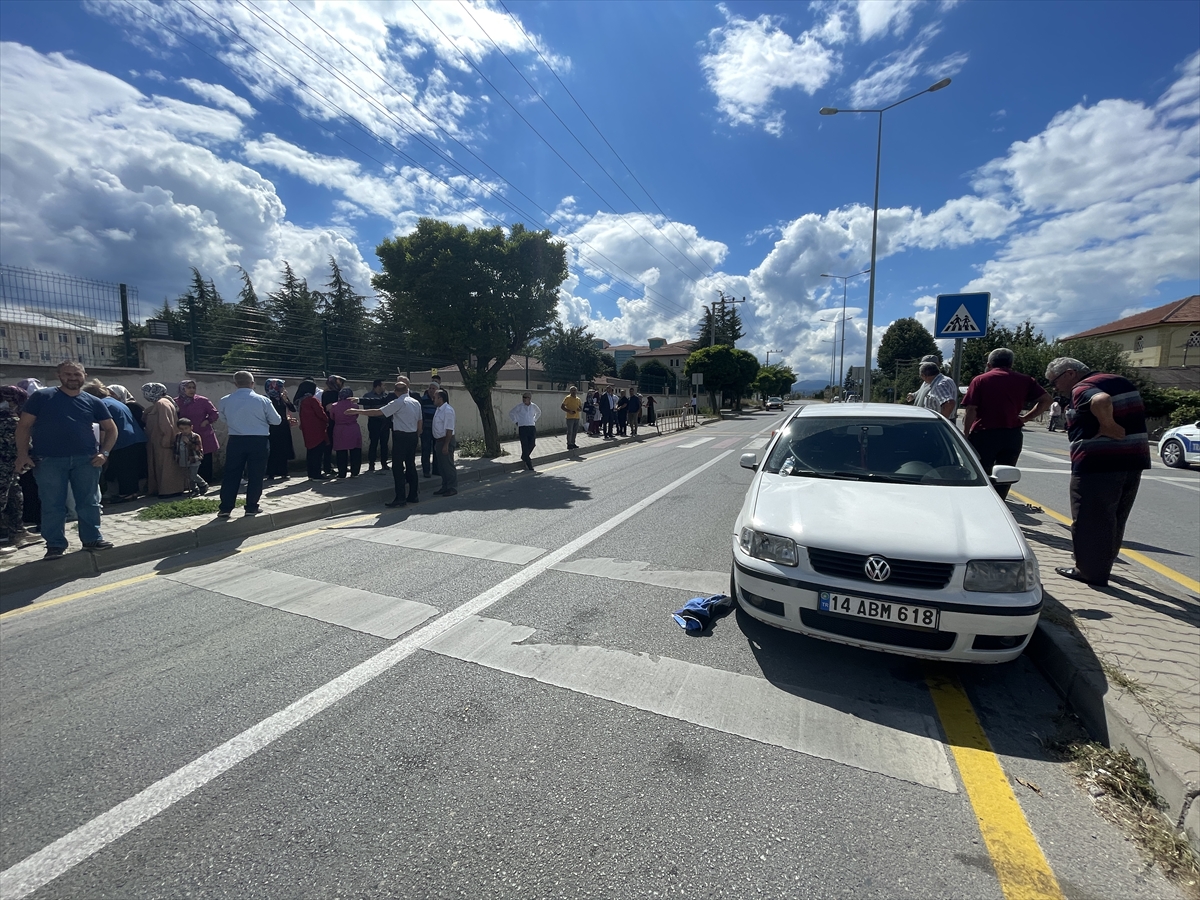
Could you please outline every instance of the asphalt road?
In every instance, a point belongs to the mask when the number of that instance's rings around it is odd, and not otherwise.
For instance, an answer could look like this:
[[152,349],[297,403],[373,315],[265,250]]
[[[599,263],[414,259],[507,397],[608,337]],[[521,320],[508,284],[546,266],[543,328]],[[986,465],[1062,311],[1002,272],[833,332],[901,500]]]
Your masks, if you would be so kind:
[[[1066,728],[1059,699],[1025,658],[1004,666],[944,669],[786,634],[733,613],[700,637],[686,637],[669,615],[687,599],[727,585],[731,525],[751,476],[736,459],[780,418],[762,414],[469,487],[448,503],[431,498],[404,513],[345,517],[252,539],[240,554],[221,547],[68,585],[38,598],[85,596],[0,618],[0,895],[37,898],[630,897],[1003,898],[1001,880],[1033,861],[996,852],[983,830],[1026,820],[1066,898],[1167,898],[1179,896],[1094,809],[1063,766],[1043,748]],[[965,761],[948,749],[930,683],[957,676],[995,752]],[[966,766],[988,765],[997,760],[1020,806],[968,798]]]
[[[1144,473],[1136,501],[1128,521],[1124,545],[1194,580],[1200,580],[1200,469],[1169,469],[1160,460],[1152,443],[1152,469]],[[1022,473],[1021,481],[1013,490],[1070,518],[1068,440],[1063,432],[1050,433],[1042,426],[1035,425],[1025,429],[1023,451],[1019,463]]]

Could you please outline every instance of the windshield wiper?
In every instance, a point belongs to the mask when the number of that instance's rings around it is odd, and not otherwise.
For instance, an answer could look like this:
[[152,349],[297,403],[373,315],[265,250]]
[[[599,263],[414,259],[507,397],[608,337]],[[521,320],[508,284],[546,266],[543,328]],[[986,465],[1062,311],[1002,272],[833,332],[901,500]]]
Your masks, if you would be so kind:
[[807,469],[797,469],[787,473],[792,476],[797,476],[843,480],[851,479],[858,480],[857,474],[838,472],[819,472]]
[[869,481],[887,483],[902,483],[901,480],[890,476],[877,473],[864,472],[858,473],[853,472],[837,471],[839,472],[829,473],[829,477],[836,477],[849,478],[864,481]]

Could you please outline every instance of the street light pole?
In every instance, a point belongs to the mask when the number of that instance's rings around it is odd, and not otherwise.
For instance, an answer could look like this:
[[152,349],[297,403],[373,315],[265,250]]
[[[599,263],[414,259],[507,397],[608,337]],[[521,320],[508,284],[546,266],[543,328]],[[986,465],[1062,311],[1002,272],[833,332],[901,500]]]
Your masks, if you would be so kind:
[[824,107],[819,110],[819,114],[829,116],[842,112],[878,114],[877,151],[873,212],[870,273],[863,393],[863,402],[870,402],[872,382],[871,347],[872,342],[876,275],[877,238],[883,113],[923,94],[939,91],[951,83],[951,78],[945,78],[927,88],[880,109],[844,109]]
[[848,279],[866,274],[873,270],[869,269],[852,275],[835,275],[822,273],[820,277],[827,277],[843,280],[843,293],[841,349],[839,363],[839,380],[837,384],[839,388],[844,384],[845,372],[844,361],[845,339],[845,330],[847,298],[847,285]]

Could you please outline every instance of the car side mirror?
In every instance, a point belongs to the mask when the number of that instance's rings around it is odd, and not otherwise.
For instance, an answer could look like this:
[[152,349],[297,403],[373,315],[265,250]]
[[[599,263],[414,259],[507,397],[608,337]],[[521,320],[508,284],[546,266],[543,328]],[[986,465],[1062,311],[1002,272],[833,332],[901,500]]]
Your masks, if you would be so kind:
[[1010,485],[1019,482],[1021,478],[1021,473],[1020,469],[1014,466],[1002,465],[995,465],[990,477],[994,483],[1002,485]]
[[741,467],[756,470],[758,465],[757,454],[752,452],[742,453],[740,460]]

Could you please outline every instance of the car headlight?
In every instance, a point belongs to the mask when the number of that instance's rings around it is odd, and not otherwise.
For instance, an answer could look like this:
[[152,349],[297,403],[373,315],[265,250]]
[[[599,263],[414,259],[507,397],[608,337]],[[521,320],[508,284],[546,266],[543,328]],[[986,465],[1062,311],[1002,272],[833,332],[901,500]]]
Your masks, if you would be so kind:
[[1038,582],[1038,571],[1036,559],[1030,558],[1019,560],[975,560],[968,562],[964,579],[964,589],[968,591],[1001,593],[1006,592],[1021,592],[1032,590]]
[[789,566],[797,566],[798,562],[797,548],[795,542],[789,538],[767,533],[759,532],[749,527],[744,527],[739,536],[739,544],[744,553],[756,558]]

